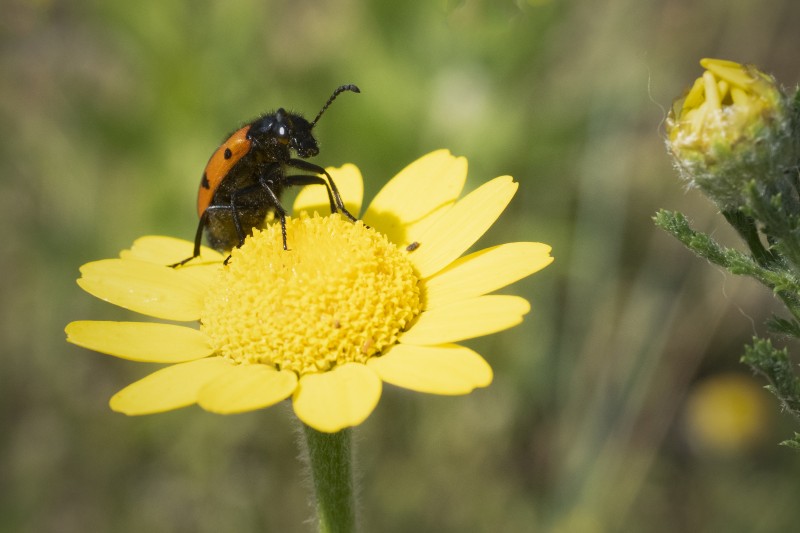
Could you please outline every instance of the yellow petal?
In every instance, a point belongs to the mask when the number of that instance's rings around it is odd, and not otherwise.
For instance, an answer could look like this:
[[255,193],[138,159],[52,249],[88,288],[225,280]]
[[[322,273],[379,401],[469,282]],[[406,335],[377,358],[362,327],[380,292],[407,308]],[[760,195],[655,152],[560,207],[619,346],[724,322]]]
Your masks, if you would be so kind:
[[491,367],[479,354],[465,347],[456,345],[430,346],[418,346],[399,344],[380,357],[374,357],[368,360],[367,365],[378,374],[383,381],[401,387],[420,392],[447,395],[458,395],[470,393],[474,388],[487,386],[491,383],[493,375]]
[[199,319],[207,286],[197,280],[179,273],[167,266],[162,266],[138,260],[108,259],[85,264],[80,269],[82,276],[78,281],[79,286],[96,297],[136,312],[164,319],[180,321],[193,321]]
[[455,157],[446,150],[437,150],[426,155],[407,166],[383,187],[373,200],[363,217],[364,223],[387,235],[390,241],[402,246],[411,243],[429,227],[432,222],[453,205],[465,184],[467,171],[467,160],[462,157]]
[[704,102],[705,98],[704,92],[705,90],[705,86],[702,78],[697,78],[689,92],[687,94],[683,102],[683,108],[687,110],[690,109],[694,109],[700,106]]
[[199,391],[208,383],[230,369],[233,364],[225,358],[213,357],[170,366],[157,371],[119,391],[110,399],[110,406],[112,410],[130,415],[139,415],[156,413],[180,408],[196,403]]
[[297,383],[297,378],[294,372],[277,370],[273,367],[261,364],[243,364],[231,368],[203,387],[199,392],[198,403],[205,410],[222,414],[236,413],[268,407],[289,397],[295,390]]
[[[130,249],[121,251],[120,255],[121,259],[145,261],[161,266],[172,265],[192,256],[194,243],[185,240],[162,236],[145,236],[136,240]],[[189,277],[206,286],[210,286],[214,283],[225,256],[210,248],[201,246],[201,255],[190,262],[175,269],[179,275]]]
[[425,309],[431,309],[457,301],[489,293],[532,274],[552,263],[553,259],[550,255],[550,246],[536,242],[515,242],[497,246],[476,252],[456,260],[443,270],[425,281]]
[[[135,241],[130,249],[124,250],[119,254],[122,259],[132,259],[144,261],[160,265],[168,265],[176,263],[192,255],[193,251],[193,242],[166,236],[144,236]],[[222,262],[225,257],[218,252],[202,245],[200,259],[196,259],[192,264],[203,262]]]
[[523,317],[530,309],[529,303],[522,297],[502,295],[490,295],[462,300],[421,313],[409,330],[401,334],[399,341],[406,344],[425,345],[437,345],[486,335],[509,328],[520,323]]
[[497,219],[508,204],[519,186],[510,176],[501,176],[486,183],[462,199],[435,221],[427,231],[416,239],[420,246],[408,255],[421,277],[426,278],[436,273],[458,257],[481,237],[485,232]]
[[748,72],[747,67],[735,62],[724,60],[705,58],[699,62],[703,67],[719,78],[734,84],[745,89],[749,89],[757,79]]
[[505,244],[482,250],[461,258],[452,263],[446,268],[424,282],[426,309],[431,309],[459,300],[489,293],[534,273],[550,264],[554,260],[550,255],[551,247],[545,244],[529,242],[518,242]]
[[218,279],[220,271],[223,267],[223,259],[217,260],[206,259],[201,255],[200,259],[196,259],[188,263],[179,266],[173,269],[178,275],[186,277],[198,283],[202,286],[208,288],[214,286]]
[[719,88],[717,84],[714,75],[709,71],[705,71],[702,76],[705,86],[705,104],[709,109],[716,110],[721,110],[721,100],[719,92]]
[[327,372],[301,375],[293,401],[294,410],[299,419],[309,426],[321,432],[333,433],[348,427],[357,425],[364,421],[374,409],[379,400],[381,392],[381,381],[375,373],[364,365],[355,363],[348,363]]
[[67,341],[85,348],[127,359],[141,362],[174,363],[189,361],[210,356],[213,352],[209,339],[204,333],[194,329],[178,325],[155,323],[98,321],[75,321],[66,326]]
[[731,96],[734,105],[739,106],[745,106],[750,104],[750,97],[748,93],[744,90],[735,86],[731,88]]
[[[346,164],[338,168],[330,167],[326,169],[331,176],[339,192],[348,211],[357,218],[359,214],[363,197],[363,179],[360,171],[354,164]],[[321,185],[311,185],[305,187],[297,194],[292,211],[297,215],[301,210],[311,213],[315,211],[322,215],[330,214],[330,204],[326,188]]]

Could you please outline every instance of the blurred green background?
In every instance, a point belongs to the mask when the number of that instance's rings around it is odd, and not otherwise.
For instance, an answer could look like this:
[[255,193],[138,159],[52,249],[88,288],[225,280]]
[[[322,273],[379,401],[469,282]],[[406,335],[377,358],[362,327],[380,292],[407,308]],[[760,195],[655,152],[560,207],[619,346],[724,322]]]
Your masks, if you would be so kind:
[[217,2],[2,0],[0,27],[1,192],[0,455],[0,532],[237,532],[309,530],[308,480],[299,468],[289,405],[227,418],[193,408],[137,419],[110,412],[106,401],[118,389],[156,368],[118,360],[65,344],[63,328],[71,320],[133,317],[80,291],[74,281],[83,262],[115,255],[142,234],[194,236],[196,190],[205,162],[227,132],[260,113],[281,105],[313,116],[336,85],[356,82],[364,92],[342,97],[316,128],[323,150],[315,161],[326,166],[355,162],[365,174],[368,199],[405,164],[435,148],[447,148],[470,159],[469,189],[499,174],[512,174],[522,186],[501,220],[478,245],[534,239],[554,246],[555,264],[507,290],[530,298],[534,310],[521,327],[472,343],[495,369],[495,383],[466,397],[446,398],[407,393],[388,385],[375,413],[356,431],[363,530],[391,532],[492,531],[787,531],[800,521],[800,454],[775,445],[796,428],[737,358],[768,314],[780,308],[756,282],[727,277],[654,228],[650,218],[659,207],[681,210],[725,243],[737,244],[712,205],[677,181],[664,149],[662,122],[671,103],[700,73],[698,58],[712,56],[757,64],[790,87],[798,81],[800,4],[792,0],[441,1]]

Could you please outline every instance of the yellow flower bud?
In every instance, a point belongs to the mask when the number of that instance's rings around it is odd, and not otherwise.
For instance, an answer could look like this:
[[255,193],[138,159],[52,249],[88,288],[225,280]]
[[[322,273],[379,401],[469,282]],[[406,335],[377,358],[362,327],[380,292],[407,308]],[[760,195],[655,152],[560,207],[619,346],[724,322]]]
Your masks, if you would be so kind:
[[[682,176],[709,196],[723,209],[739,207],[745,204],[745,189],[752,180],[764,185],[783,179],[784,170],[796,163],[789,102],[773,78],[752,67],[725,60],[703,59],[700,63],[706,70],[682,99],[677,100],[667,119],[667,146]],[[774,189],[767,186],[765,191]]]

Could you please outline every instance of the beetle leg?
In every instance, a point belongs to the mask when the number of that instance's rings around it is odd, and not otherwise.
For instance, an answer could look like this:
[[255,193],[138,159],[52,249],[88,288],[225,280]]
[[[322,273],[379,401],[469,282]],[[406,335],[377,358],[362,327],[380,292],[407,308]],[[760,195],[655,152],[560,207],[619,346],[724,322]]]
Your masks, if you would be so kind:
[[294,186],[321,185],[325,187],[328,197],[330,205],[331,213],[337,212],[337,205],[330,187],[325,179],[317,175],[292,175],[287,177],[287,186]]
[[[315,173],[315,174],[324,175],[327,179],[326,187],[328,188],[329,197],[332,203],[332,208],[335,204],[336,209],[332,209],[332,213],[338,211],[342,213],[354,222],[357,220],[345,207],[334,181],[325,169],[319,166],[304,160],[298,159],[290,159],[286,164],[291,167]],[[290,175],[290,178],[295,177]]]
[[281,226],[283,249],[288,251],[287,241],[286,218],[286,212],[281,204],[279,199],[271,187],[271,182],[263,175],[259,177],[260,185],[267,195],[271,204],[279,218]]
[[169,265],[170,267],[175,268],[183,265],[192,260],[200,255],[200,250],[203,232],[207,221],[207,218],[208,208],[200,218],[194,241],[193,255],[179,262]]

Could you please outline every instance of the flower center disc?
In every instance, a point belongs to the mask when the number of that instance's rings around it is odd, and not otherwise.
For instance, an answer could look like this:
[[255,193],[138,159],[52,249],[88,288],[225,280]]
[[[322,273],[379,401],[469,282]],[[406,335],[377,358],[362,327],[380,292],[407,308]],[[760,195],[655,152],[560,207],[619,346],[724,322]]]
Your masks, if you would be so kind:
[[279,224],[272,224],[263,230],[255,230],[242,247],[234,250],[228,266],[222,269],[216,284],[208,293],[201,322],[203,331],[211,338],[218,353],[237,362],[268,364],[300,374],[325,371],[345,362],[363,362],[397,341],[397,336],[421,310],[418,281],[407,255],[381,234],[364,226],[361,222],[352,223],[337,215],[322,217],[316,215],[286,219],[288,250],[283,250]]

